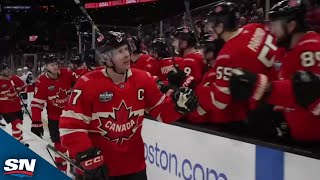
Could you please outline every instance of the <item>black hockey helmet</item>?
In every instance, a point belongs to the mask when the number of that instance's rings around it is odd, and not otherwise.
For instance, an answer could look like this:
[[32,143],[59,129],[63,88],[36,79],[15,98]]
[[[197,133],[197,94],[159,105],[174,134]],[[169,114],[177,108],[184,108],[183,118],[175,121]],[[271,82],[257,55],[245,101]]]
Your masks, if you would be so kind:
[[228,31],[233,31],[237,29],[238,27],[239,20],[240,16],[237,5],[235,3],[231,2],[224,1],[214,5],[213,10],[214,11],[210,11],[207,15],[207,22],[212,23],[213,23],[214,26],[220,23],[221,23],[224,25],[224,29]]
[[46,64],[54,63],[58,63],[59,61],[58,62],[58,57],[54,54],[47,54],[43,56],[43,62]]
[[95,56],[96,54],[95,49],[92,49],[85,51],[83,59],[87,67],[95,67],[97,63],[96,60]]
[[302,17],[305,13],[305,7],[301,2],[301,0],[283,0],[274,5],[270,10],[269,15],[271,21],[275,20],[284,19],[295,19],[302,15]]
[[141,39],[136,36],[131,36],[133,37],[128,38],[129,48],[130,46],[130,52],[133,53],[141,53],[141,43],[142,43]]
[[0,66],[0,71],[2,71],[9,68],[8,64],[4,63],[1,63]]
[[272,21],[281,20],[285,20],[283,21],[288,22],[293,20],[297,21],[297,27],[295,31],[298,32],[303,32],[307,30],[307,26],[305,18],[306,12],[306,4],[302,3],[302,1],[300,0],[283,0],[275,5],[271,8],[269,14],[271,22]]
[[225,43],[224,39],[218,38],[211,41],[207,41],[207,42],[204,46],[204,54],[206,54],[210,52],[213,52],[214,56],[215,59],[219,53],[219,52],[222,48]]
[[83,64],[83,60],[80,54],[76,55],[70,58],[70,62],[73,64],[78,65],[82,65]]
[[184,27],[180,27],[175,30],[174,35],[174,36],[176,39],[183,40],[188,42],[188,47],[190,47],[195,46],[197,42],[196,39],[194,32],[190,29],[191,28],[186,26]]
[[107,31],[109,32],[103,33],[103,38],[98,44],[98,49],[97,49],[102,55],[102,53],[110,51],[118,48],[124,45],[129,45],[124,33],[112,31]]
[[152,50],[156,52],[160,58],[164,58],[169,57],[173,54],[170,53],[170,49],[164,38],[158,38],[154,40],[153,41],[151,45],[150,44],[149,50]]

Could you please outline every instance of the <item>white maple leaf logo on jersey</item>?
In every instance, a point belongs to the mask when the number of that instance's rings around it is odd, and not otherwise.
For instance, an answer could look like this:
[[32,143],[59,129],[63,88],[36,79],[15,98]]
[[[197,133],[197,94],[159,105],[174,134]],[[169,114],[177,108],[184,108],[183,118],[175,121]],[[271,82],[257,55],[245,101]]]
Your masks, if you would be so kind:
[[127,107],[126,103],[122,100],[118,108],[113,108],[113,112],[111,113],[106,117],[99,117],[99,122],[100,124],[98,128],[99,129],[101,130],[105,138],[116,143],[121,144],[125,141],[130,140],[131,138],[139,128],[142,124],[143,114],[144,110],[132,111],[132,107]]
[[52,96],[49,96],[48,99],[51,100],[53,105],[60,108],[64,108],[65,104],[68,102],[70,93],[72,91],[68,90],[59,88],[59,91],[55,94],[57,95]]

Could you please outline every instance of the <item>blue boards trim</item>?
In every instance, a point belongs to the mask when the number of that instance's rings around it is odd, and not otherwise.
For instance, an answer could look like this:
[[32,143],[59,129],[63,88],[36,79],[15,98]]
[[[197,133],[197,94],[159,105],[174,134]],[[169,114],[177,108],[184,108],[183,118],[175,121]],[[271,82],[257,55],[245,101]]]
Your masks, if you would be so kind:
[[284,180],[284,152],[260,146],[256,146],[256,180]]

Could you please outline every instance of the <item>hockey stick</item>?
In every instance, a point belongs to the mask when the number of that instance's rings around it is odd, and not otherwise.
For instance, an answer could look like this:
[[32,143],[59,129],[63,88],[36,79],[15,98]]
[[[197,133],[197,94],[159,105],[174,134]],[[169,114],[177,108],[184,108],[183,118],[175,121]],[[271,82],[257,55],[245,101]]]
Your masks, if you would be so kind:
[[200,41],[199,40],[199,36],[197,31],[196,30],[194,22],[191,15],[190,8],[190,0],[184,0],[184,3],[186,11],[187,16],[190,21],[191,25],[191,27],[195,36],[195,38],[198,45]]
[[[46,146],[46,148],[53,162],[55,162],[55,161],[52,155],[49,151],[48,149],[50,149],[55,152],[55,153],[59,155],[65,160],[75,167],[79,169],[80,171],[84,172],[84,170],[80,167],[71,159],[62,153],[58,151],[53,147],[46,141],[41,138],[40,138],[35,134],[31,132],[28,130],[23,129],[22,125],[20,123],[17,128],[20,129],[23,133],[27,133],[30,136],[36,139],[40,139]],[[21,96],[20,96],[18,91],[13,81],[14,80],[10,80],[11,83],[21,102],[22,104],[23,102],[23,100]],[[25,109],[31,121],[32,121],[32,118],[30,113],[26,107],[24,106]],[[29,143],[28,146],[29,148]]]
[[65,160],[75,167],[79,169],[81,172],[85,172],[84,171],[79,165],[78,166],[76,162],[64,154],[56,150],[52,145],[48,144],[46,147],[47,150],[52,159],[53,159],[52,154],[51,156],[50,150],[59,155]]
[[10,81],[12,85],[14,88],[14,89],[18,96],[20,100],[23,105],[24,108],[28,115],[30,119],[31,121],[32,119],[31,115],[26,106],[24,106],[23,100],[19,93],[19,92],[16,87],[12,79],[10,79]]
[[84,172],[82,168],[77,165],[76,162],[71,159],[64,154],[58,151],[49,143],[43,139],[39,137],[35,134],[29,131],[30,130],[23,129],[22,125],[18,125],[18,128],[24,132],[24,133],[28,133],[27,134],[35,139],[37,139],[41,141],[45,146],[46,144],[46,148],[49,154],[53,161],[54,162],[55,162],[54,159],[49,151],[49,149],[53,151],[55,153],[59,155],[65,160],[67,161],[72,165],[79,169],[83,172]]
[[88,13],[84,7],[83,6],[81,2],[79,1],[81,0],[74,0],[74,1],[78,6],[82,12],[85,16],[86,18],[96,31],[98,33],[99,37],[103,36],[99,29]]

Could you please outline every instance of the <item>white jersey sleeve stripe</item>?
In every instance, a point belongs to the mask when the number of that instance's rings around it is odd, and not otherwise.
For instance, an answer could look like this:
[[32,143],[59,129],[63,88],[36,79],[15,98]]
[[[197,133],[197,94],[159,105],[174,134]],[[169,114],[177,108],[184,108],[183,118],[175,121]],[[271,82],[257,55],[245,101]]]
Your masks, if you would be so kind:
[[72,129],[60,128],[59,131],[60,132],[60,136],[64,136],[70,134],[79,132],[84,133],[88,133],[88,130],[82,129]]
[[225,94],[230,95],[230,89],[227,87],[222,87],[215,84],[217,83],[214,83],[214,86],[220,91]]
[[223,110],[224,109],[227,107],[227,104],[222,103],[216,100],[213,92],[210,92],[211,100],[212,104],[219,109]]
[[166,97],[165,93],[154,106],[145,110],[145,112],[149,113],[151,110],[163,103]]
[[87,124],[89,124],[91,122],[92,118],[83,114],[74,112],[75,111],[69,110],[67,111],[63,110],[61,117],[73,118],[74,119],[85,122]]
[[44,108],[44,106],[39,104],[31,104],[31,107],[34,107],[42,109]]
[[43,104],[47,101],[45,100],[39,99],[37,98],[33,98],[32,102],[33,101],[37,103]]

